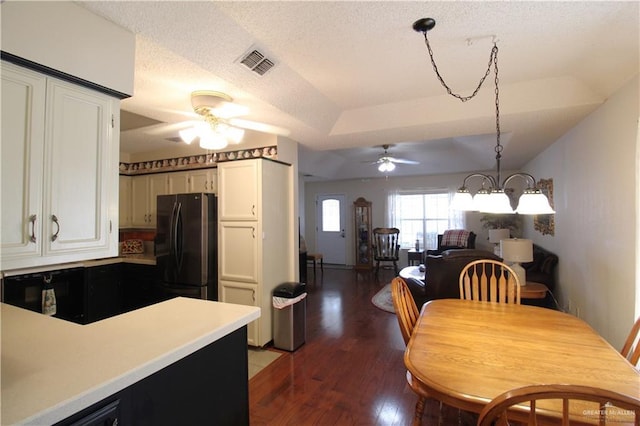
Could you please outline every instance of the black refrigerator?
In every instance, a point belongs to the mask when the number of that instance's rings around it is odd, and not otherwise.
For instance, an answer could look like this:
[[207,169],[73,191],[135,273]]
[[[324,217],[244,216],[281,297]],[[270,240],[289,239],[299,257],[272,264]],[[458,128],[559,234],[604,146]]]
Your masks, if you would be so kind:
[[160,278],[160,290],[162,299],[181,296],[212,300],[218,300],[217,277],[217,199],[215,194],[198,193],[163,195],[157,196],[157,226],[155,243],[156,261]]

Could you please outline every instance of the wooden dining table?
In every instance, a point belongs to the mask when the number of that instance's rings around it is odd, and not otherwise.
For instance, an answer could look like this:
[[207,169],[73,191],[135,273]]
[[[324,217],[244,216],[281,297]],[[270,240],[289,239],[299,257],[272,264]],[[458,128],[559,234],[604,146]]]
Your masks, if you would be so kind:
[[[561,383],[594,386],[637,397],[640,396],[640,372],[583,320],[563,312],[532,306],[450,299],[428,301],[423,307],[411,338],[407,346],[404,359],[406,367],[413,377],[413,381],[431,396],[450,406],[477,413],[493,398],[506,391],[527,385]],[[598,419],[592,409],[576,404],[572,409],[572,417],[579,422],[588,424]],[[560,415],[562,404],[558,401],[545,401],[537,404],[547,412],[549,422],[553,424],[553,418]],[[526,407],[516,407],[508,413],[511,418],[518,421],[526,421]]]

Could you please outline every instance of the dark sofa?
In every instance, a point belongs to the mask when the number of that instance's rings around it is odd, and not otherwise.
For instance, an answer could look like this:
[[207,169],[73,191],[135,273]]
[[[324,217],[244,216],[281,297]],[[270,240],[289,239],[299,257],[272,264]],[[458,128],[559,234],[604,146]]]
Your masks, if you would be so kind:
[[459,287],[458,282],[460,273],[467,264],[472,261],[482,259],[487,259],[502,260],[501,258],[486,250],[469,249],[454,249],[445,251],[440,255],[435,256],[431,255],[426,256],[425,261],[425,283],[419,280],[413,279],[405,279],[417,305],[420,308],[424,302],[435,299],[454,298],[459,298]]
[[442,243],[443,238],[443,234],[438,234],[437,239],[437,249],[427,250],[426,255],[441,255],[445,251],[455,249],[475,249],[475,241],[477,236],[474,232],[470,232],[469,235],[466,247],[456,246],[443,246]]
[[[445,250],[442,255],[425,257],[425,283],[417,279],[405,279],[419,309],[427,301],[436,299],[453,298],[459,298],[459,274],[468,263],[475,260],[484,259],[503,260],[498,256],[486,250],[468,249]],[[558,257],[554,254],[541,247],[534,244],[534,261],[521,265],[526,269],[527,280],[545,284],[552,293],[555,287],[555,268],[558,262]],[[540,302],[544,307],[552,302],[551,295],[549,301]]]

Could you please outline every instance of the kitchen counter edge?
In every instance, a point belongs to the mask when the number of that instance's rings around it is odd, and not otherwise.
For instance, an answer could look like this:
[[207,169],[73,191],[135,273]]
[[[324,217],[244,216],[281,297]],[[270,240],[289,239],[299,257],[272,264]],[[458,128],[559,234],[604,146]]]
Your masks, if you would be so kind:
[[84,326],[7,305],[1,303],[2,325],[2,423],[32,425],[53,424],[129,386],[233,332],[260,317],[260,309],[255,307],[179,297]]

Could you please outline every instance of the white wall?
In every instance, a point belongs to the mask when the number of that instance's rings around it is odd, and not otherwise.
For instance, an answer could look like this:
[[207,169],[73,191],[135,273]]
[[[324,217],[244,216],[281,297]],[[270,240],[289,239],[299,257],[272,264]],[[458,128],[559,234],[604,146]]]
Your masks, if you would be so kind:
[[2,50],[31,61],[129,95],[133,94],[135,50],[135,38],[134,34],[106,20],[71,2],[52,1],[34,2],[12,1],[1,3]]
[[640,294],[637,275],[636,236],[638,232],[636,162],[639,109],[638,101],[639,81],[637,76],[580,123],[527,165],[524,169],[538,178],[554,178],[555,236],[535,232],[530,216],[525,223],[525,236],[559,255],[557,294],[561,304],[585,320],[619,350],[640,309]]

